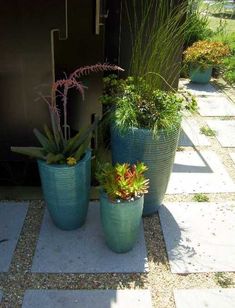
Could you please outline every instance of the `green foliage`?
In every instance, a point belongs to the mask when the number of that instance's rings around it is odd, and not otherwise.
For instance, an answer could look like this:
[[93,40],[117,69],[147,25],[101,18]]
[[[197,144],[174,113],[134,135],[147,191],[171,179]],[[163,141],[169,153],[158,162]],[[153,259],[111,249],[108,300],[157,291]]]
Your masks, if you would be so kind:
[[175,86],[179,76],[181,57],[181,52],[183,44],[185,31],[189,22],[185,17],[187,12],[187,0],[177,4],[171,1],[161,0],[135,0],[129,1],[125,1],[130,26],[132,43],[132,55],[129,75],[136,77],[144,77],[153,89],[166,89],[168,85]]
[[234,282],[232,278],[226,276],[226,274],[221,272],[217,272],[219,273],[215,273],[214,276],[216,283],[223,288],[227,288],[232,287],[234,286]]
[[156,136],[158,129],[171,129],[179,124],[181,120],[181,113],[183,106],[183,100],[177,93],[162,91],[157,89],[153,90],[151,86],[144,78],[139,78],[129,77],[125,80],[120,80],[115,83],[116,90],[112,90],[111,93],[115,93],[115,95],[108,98],[110,82],[105,83],[104,93],[105,101],[111,102],[115,104],[113,109],[112,116],[116,126],[118,127],[121,132],[125,132],[129,128],[133,128],[133,127],[150,129]]
[[204,126],[200,128],[200,133],[206,135],[204,136],[215,137],[216,135],[216,131],[215,131],[210,128],[206,126]]
[[235,32],[233,33],[228,33],[224,32],[226,33],[221,33],[221,34],[216,36],[215,39],[222,42],[226,44],[230,47],[231,52],[231,56],[227,57],[223,60],[223,76],[229,83],[234,84],[235,82]]
[[137,198],[146,193],[147,193],[149,180],[145,179],[144,175],[143,175],[147,168],[143,163],[140,162],[135,165],[131,165],[126,163],[122,164],[117,164],[113,167],[109,162],[99,167],[96,175],[99,182],[101,186],[107,194],[110,199],[114,201],[118,199],[125,200],[130,200],[134,198]]
[[198,193],[194,195],[193,200],[197,202],[209,202],[209,197],[206,195],[202,193]]
[[187,104],[185,105],[185,109],[192,113],[194,113],[198,112],[198,106],[196,98],[189,93],[187,93],[189,97],[187,97]]
[[[52,131],[47,127],[44,128],[44,134],[38,130],[34,128],[34,133],[42,147],[11,147],[12,151],[20,154],[27,155],[33,158],[41,159],[45,160],[49,164],[60,164],[67,163],[68,165],[72,165],[79,161],[89,146],[90,141],[92,134],[92,132],[97,125],[98,119],[93,124],[88,127],[83,133],[79,132],[72,138],[65,142],[65,145],[62,149],[57,147],[56,144],[64,144],[64,139],[63,141],[59,135],[56,141]],[[72,157],[75,160],[71,160]]]
[[209,25],[209,21],[208,14],[202,14],[201,9],[201,1],[189,0],[188,6],[187,19],[188,20],[184,38],[185,43],[185,47],[191,46],[194,42],[207,39],[213,35],[213,31],[210,29]]

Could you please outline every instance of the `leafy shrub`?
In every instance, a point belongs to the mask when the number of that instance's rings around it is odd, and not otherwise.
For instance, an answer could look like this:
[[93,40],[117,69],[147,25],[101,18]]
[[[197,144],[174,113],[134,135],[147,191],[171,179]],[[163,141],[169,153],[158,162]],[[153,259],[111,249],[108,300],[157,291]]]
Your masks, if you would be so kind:
[[144,194],[147,193],[149,180],[145,179],[144,175],[143,175],[147,168],[143,163],[140,162],[135,165],[131,165],[126,163],[122,164],[117,164],[113,167],[109,162],[100,167],[96,175],[99,182],[102,187],[107,194],[110,199],[114,201],[118,199],[126,200],[130,200],[134,198],[138,198]]
[[184,52],[184,61],[189,64],[193,66],[199,66],[204,69],[210,66],[217,66],[222,64],[222,59],[229,55],[230,55],[230,51],[229,47],[225,44],[221,42],[201,41],[199,41],[195,43]]
[[154,91],[151,86],[146,82],[144,78],[139,78],[129,77],[125,80],[122,79],[115,83],[116,89],[111,91],[111,92],[116,94],[110,97],[109,96],[110,89],[109,88],[112,83],[110,79],[106,79],[104,90],[104,94],[101,99],[101,102],[106,103],[110,103],[115,106],[112,110],[112,115],[116,126],[122,133],[129,128],[134,128],[132,127],[150,129],[155,135],[159,129],[171,129],[179,124],[181,120],[181,112],[183,108],[183,99],[178,94],[168,91],[168,92],[156,89]]

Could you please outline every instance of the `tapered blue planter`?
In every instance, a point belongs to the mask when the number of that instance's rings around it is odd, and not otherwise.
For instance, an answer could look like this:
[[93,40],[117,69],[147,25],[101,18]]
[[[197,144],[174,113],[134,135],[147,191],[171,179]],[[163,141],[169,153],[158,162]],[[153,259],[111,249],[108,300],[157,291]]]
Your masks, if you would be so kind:
[[173,165],[180,132],[180,123],[173,128],[174,129],[168,131],[162,130],[158,131],[158,136],[154,137],[151,131],[147,129],[140,129],[136,128],[130,129],[124,134],[120,133],[117,128],[111,127],[111,144],[112,160],[113,164],[120,163],[128,163],[133,164],[139,161],[143,162],[149,167],[145,175],[150,181],[149,189],[147,194],[145,194],[144,203],[143,215],[148,216],[157,212],[162,202],[167,188]]
[[191,67],[189,72],[190,80],[195,83],[206,84],[210,81],[212,73],[212,67],[206,68],[208,69],[203,69],[199,67]]
[[51,218],[57,227],[64,230],[72,230],[80,227],[84,224],[87,214],[89,201],[90,189],[91,165],[91,152],[87,151],[84,157],[80,162],[73,166],[54,164],[48,164],[42,160],[38,160],[38,164],[42,187],[43,193]]
[[140,233],[140,226],[143,209],[144,196],[139,198],[132,201],[113,202],[109,200],[106,194],[101,193],[100,198],[100,207],[101,221],[106,243],[109,248],[113,251],[119,253],[124,253],[130,251],[134,246],[137,240]]

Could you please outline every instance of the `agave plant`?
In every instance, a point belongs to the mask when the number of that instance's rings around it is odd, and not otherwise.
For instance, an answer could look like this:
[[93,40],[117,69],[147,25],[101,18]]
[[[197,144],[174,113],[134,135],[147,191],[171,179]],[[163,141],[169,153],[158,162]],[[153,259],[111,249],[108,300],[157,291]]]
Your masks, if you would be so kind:
[[[44,131],[42,132],[35,128],[33,131],[41,146],[42,147],[11,147],[12,151],[35,158],[45,160],[50,164],[55,163],[73,165],[79,161],[88,147],[93,132],[98,123],[98,118],[87,128],[79,131],[74,137],[70,138],[69,127],[67,120],[67,114],[68,94],[69,90],[73,88],[77,90],[82,96],[84,99],[84,92],[85,88],[82,82],[79,80],[81,76],[85,76],[94,72],[111,71],[113,70],[122,71],[122,69],[116,65],[104,64],[96,64],[96,65],[81,67],[72,72],[67,78],[66,74],[64,79],[58,80],[53,83],[51,89],[51,94],[47,96],[40,94],[41,99],[47,103],[49,109],[51,124],[51,128],[44,124]],[[59,110],[57,104],[57,99],[61,98],[63,105],[63,126],[61,122]]]
[[149,180],[144,178],[144,173],[148,168],[143,162],[139,162],[135,165],[131,165],[126,163],[122,164],[117,163],[114,167],[109,163],[104,164],[104,165],[99,167],[96,175],[99,182],[102,187],[107,194],[110,199],[114,201],[117,199],[126,200],[131,200],[134,198],[138,198],[144,194],[148,192],[148,188]]

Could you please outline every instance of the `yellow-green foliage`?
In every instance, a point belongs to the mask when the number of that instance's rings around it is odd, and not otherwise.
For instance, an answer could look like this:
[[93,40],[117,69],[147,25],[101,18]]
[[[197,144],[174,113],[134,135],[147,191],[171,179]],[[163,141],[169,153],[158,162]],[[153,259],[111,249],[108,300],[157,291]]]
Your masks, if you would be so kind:
[[206,41],[200,41],[196,42],[184,52],[184,61],[189,64],[193,66],[199,66],[202,68],[206,68],[210,66],[217,66],[221,64],[223,59],[224,58],[230,54],[230,51],[229,46],[221,42],[216,42],[208,41],[204,40]]

